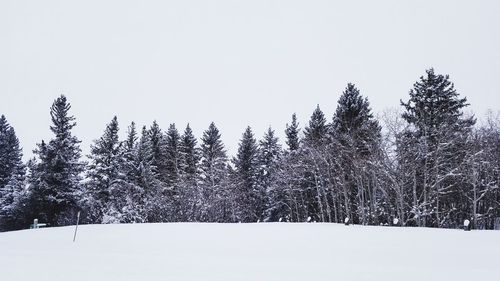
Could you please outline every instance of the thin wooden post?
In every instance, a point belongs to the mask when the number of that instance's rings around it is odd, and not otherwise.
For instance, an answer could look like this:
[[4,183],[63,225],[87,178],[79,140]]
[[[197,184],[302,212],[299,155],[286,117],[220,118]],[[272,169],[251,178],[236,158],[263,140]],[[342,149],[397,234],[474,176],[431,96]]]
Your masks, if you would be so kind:
[[80,214],[80,210],[77,214],[77,219],[74,235],[73,241],[74,243],[76,239],[77,231],[79,222]]

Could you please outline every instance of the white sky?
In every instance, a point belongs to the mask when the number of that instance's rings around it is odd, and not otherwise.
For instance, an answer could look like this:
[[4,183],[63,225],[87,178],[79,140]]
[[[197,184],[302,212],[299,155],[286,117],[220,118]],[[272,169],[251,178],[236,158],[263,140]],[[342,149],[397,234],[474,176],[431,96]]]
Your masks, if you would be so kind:
[[164,130],[174,121],[181,132],[189,121],[198,138],[213,120],[221,131],[227,150],[234,155],[241,135],[247,125],[252,126],[258,139],[271,124],[283,141],[283,131],[293,112],[297,113],[302,128],[318,103],[330,121],[339,96],[348,82],[353,82],[370,101],[375,112],[399,105],[399,99],[406,99],[409,90],[426,68],[433,66],[437,72],[450,74],[459,92],[468,97],[472,109],[480,117],[489,109],[500,110],[500,92],[498,82],[500,75],[500,1],[492,1],[255,1],[108,1],[0,0],[0,111],[15,128],[26,155],[30,156],[36,142],[51,138],[49,108],[53,100],[62,93],[67,95],[78,123],[74,133],[83,141],[82,148],[86,154],[92,140],[98,138],[114,114],[118,116],[123,135],[128,124],[134,119],[139,125],[150,125],[155,118]]

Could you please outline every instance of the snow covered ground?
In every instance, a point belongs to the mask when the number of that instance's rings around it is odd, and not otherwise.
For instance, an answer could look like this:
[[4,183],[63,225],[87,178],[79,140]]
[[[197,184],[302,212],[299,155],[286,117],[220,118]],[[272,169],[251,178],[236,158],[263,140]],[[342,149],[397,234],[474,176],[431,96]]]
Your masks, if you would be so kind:
[[74,227],[51,228],[0,233],[0,281],[21,280],[223,280],[455,280],[500,280],[500,231],[480,231],[440,230],[436,229],[348,226],[337,224],[292,224],[284,223],[250,224],[184,224],[89,225],[80,227],[76,243],[72,242]]

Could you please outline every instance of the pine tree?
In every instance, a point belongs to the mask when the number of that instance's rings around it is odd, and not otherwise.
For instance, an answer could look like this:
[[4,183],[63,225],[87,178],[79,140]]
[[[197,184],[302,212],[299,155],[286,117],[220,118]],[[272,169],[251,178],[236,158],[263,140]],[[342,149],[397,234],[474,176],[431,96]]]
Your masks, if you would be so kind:
[[[149,175],[147,168],[143,169],[144,165],[138,159],[138,145],[137,141],[138,141],[135,122],[131,122],[128,128],[126,138],[122,145],[123,162],[120,169],[121,173],[123,176],[123,189],[120,199],[120,205],[116,207],[121,211],[120,221],[128,223],[133,222],[145,222],[147,219],[147,214],[145,204],[145,191],[140,185],[141,182],[148,182],[148,180],[141,180],[143,175]],[[144,128],[144,133],[147,134],[147,132]]]
[[305,141],[313,145],[319,145],[323,143],[327,133],[328,129],[325,118],[323,113],[318,105],[314,111],[310,119],[308,127],[305,128]]
[[277,175],[280,162],[281,162],[282,150],[274,131],[270,127],[260,142],[259,159],[259,172],[258,185],[262,203],[265,207],[264,220],[269,221],[269,220],[276,221],[285,215],[284,213],[282,204],[285,196],[280,188],[275,185]]
[[137,142],[138,136],[137,138],[136,126],[135,122],[131,122],[131,123],[128,128],[127,133],[127,137],[125,141],[124,142],[123,147],[126,155],[127,154],[128,154],[134,150]]
[[0,120],[0,189],[4,187],[10,180],[13,174],[17,173],[19,168],[22,168],[22,151],[19,145],[19,141],[16,136],[14,130],[8,123],[4,115],[1,115]]
[[304,143],[300,152],[301,153],[299,162],[301,174],[299,187],[301,199],[303,203],[307,218],[309,217],[314,220],[323,222],[330,221],[329,217],[330,213],[327,208],[328,204],[326,191],[327,187],[327,172],[323,171],[324,167],[328,167],[325,158],[329,150],[327,150],[329,125],[327,123],[323,113],[318,105],[311,116],[308,127],[305,128]]
[[406,140],[413,143],[412,149],[413,153],[409,154],[413,159],[403,159],[412,165],[410,165],[413,175],[413,182],[407,189],[413,193],[412,201],[414,220],[418,225],[431,226],[453,226],[461,223],[464,217],[453,208],[461,186],[454,174],[462,165],[469,149],[467,147],[472,127],[476,120],[472,117],[463,118],[463,109],[468,106],[466,98],[460,98],[453,85],[449,80],[449,76],[436,74],[432,68],[414,84],[414,88],[410,92],[410,98],[408,102],[400,102],[405,110],[402,116],[410,126],[405,133]]
[[263,216],[264,204],[262,196],[262,192],[257,184],[258,172],[259,164],[258,160],[259,150],[253,133],[250,127],[247,127],[240,141],[237,156],[232,160],[235,167],[235,179],[237,183],[236,195],[237,199],[237,204],[239,208],[239,217],[241,221],[248,222],[254,222],[258,220],[262,220]]
[[188,124],[180,140],[180,149],[179,147],[181,161],[180,166],[182,175],[189,180],[195,179],[198,171],[198,163],[200,159],[199,151],[196,146],[197,146],[197,141],[193,134],[192,130]]
[[20,223],[18,216],[21,211],[21,207],[18,203],[22,194],[25,170],[25,166],[22,162],[22,150],[19,146],[19,141],[13,128],[8,123],[4,115],[0,116],[0,231],[15,229],[17,224]]
[[165,183],[168,181],[167,177],[167,168],[165,150],[165,137],[162,132],[157,122],[155,120],[148,131],[148,142],[150,146],[151,154],[151,161],[150,166],[157,179]]
[[121,152],[123,156],[123,162],[121,167],[121,171],[123,174],[124,180],[129,184],[138,184],[138,180],[140,176],[138,171],[139,167],[139,163],[137,161],[138,139],[135,122],[130,122],[132,123],[128,126],[126,139],[121,144]]
[[71,107],[64,94],[55,100],[51,108],[51,114],[52,124],[50,128],[55,136],[48,143],[42,142],[34,152],[38,159],[38,161],[34,168],[31,186],[31,202],[33,205],[33,210],[39,219],[48,223],[53,226],[70,224],[74,222],[74,213],[78,208],[78,200],[81,194],[80,181],[80,174],[83,170],[84,165],[80,160],[81,151],[79,147],[80,142],[71,132],[75,125],[75,118],[68,113]]
[[198,221],[207,221],[228,222],[232,214],[230,207],[229,196],[228,191],[223,184],[227,176],[227,158],[225,149],[221,139],[221,135],[213,122],[203,134],[201,146],[200,179],[200,189],[201,197],[198,208]]
[[292,121],[290,125],[288,125],[287,123],[285,132],[287,138],[286,143],[288,146],[290,151],[296,151],[299,147],[299,125],[296,118],[295,112],[292,116]]
[[124,189],[123,184],[124,177],[121,171],[124,160],[120,141],[118,135],[119,128],[116,115],[107,126],[102,137],[95,141],[91,148],[91,154],[88,156],[90,160],[87,170],[87,177],[89,181],[87,185],[92,198],[93,212],[96,217],[97,221],[114,222],[120,221],[119,215],[121,211],[116,209],[121,203],[120,201],[123,197]]
[[166,134],[165,139],[165,155],[166,161],[165,166],[166,182],[168,186],[172,187],[176,185],[178,181],[180,172],[179,170],[180,160],[180,153],[179,149],[180,143],[180,136],[177,129],[176,130],[175,124],[171,124]]
[[137,145],[135,156],[135,160],[139,178],[138,179],[138,184],[148,193],[152,193],[155,185],[155,178],[154,173],[152,168],[153,156],[152,148],[149,136],[150,135],[145,125],[142,129],[141,136]]
[[[142,210],[141,212],[144,217],[146,222],[159,222],[166,221],[166,217],[165,210],[171,206],[166,206],[163,191],[163,184],[158,178],[158,174],[154,172],[156,167],[154,164],[155,160],[158,164],[158,155],[163,155],[159,153],[155,159],[154,152],[156,148],[158,154],[160,149],[158,148],[160,141],[155,137],[154,143],[151,139],[151,130],[147,130],[145,126],[142,129],[141,137],[137,146],[134,165],[137,169],[138,178],[137,181],[137,185],[141,190],[138,201],[138,204]],[[154,136],[158,136],[158,130],[154,129]],[[154,122],[152,129],[156,127]]]
[[380,154],[381,129],[377,121],[373,116],[367,98],[363,98],[354,84],[349,83],[346,89],[341,96],[332,123],[332,136],[335,141],[333,150],[335,154],[333,158],[336,159],[337,169],[335,169],[337,173],[342,180],[342,191],[344,199],[344,208],[345,216],[349,218],[356,223],[358,222],[363,224],[372,223],[377,223],[379,204],[382,200],[376,178],[373,175],[378,173],[375,168]]
[[179,168],[181,181],[180,186],[180,206],[181,212],[185,221],[196,221],[197,217],[197,206],[200,199],[201,201],[198,190],[198,163],[200,159],[199,150],[197,147],[197,141],[193,134],[192,130],[188,124],[183,134],[180,139],[179,148],[180,157]]
[[334,116],[332,126],[334,135],[341,140],[342,145],[347,146],[351,146],[355,149],[357,154],[363,155],[367,155],[374,152],[381,136],[381,129],[377,121],[373,116],[367,98],[363,98],[354,84],[349,83],[339,100],[335,115]]

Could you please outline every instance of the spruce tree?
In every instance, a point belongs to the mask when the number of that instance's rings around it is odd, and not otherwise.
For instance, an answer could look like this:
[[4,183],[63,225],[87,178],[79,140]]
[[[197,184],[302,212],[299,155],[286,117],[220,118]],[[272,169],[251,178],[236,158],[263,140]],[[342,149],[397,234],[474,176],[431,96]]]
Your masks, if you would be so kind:
[[14,130],[8,123],[4,115],[1,115],[0,120],[0,189],[4,187],[11,179],[12,175],[19,173],[19,169],[23,169],[22,158],[22,150],[19,146],[19,140],[18,140]]
[[[140,198],[138,199],[140,208],[146,222],[160,222],[165,220],[165,216],[164,211],[167,206],[165,206],[164,195],[162,192],[162,183],[158,178],[158,174],[154,172],[155,169],[154,162],[159,159],[154,157],[153,143],[151,140],[151,130],[149,130],[144,126],[142,129],[141,137],[137,145],[134,167],[137,167],[137,173],[138,177],[137,181],[137,185],[140,189]],[[157,147],[159,142],[157,138],[155,141]],[[156,135],[158,130],[154,129]]]
[[0,120],[0,231],[5,230],[10,230],[15,228],[16,224],[20,223],[18,216],[23,211],[18,203],[23,192],[23,187],[25,168],[24,164],[22,162],[22,150],[19,146],[19,141],[14,130],[8,123],[4,115],[1,115]]
[[201,146],[200,177],[200,195],[201,199],[198,208],[198,221],[208,221],[227,222],[231,214],[230,210],[229,193],[225,185],[223,184],[227,176],[227,158],[225,149],[221,139],[221,135],[215,124],[212,122],[207,130],[203,134]]
[[144,222],[147,220],[147,216],[145,204],[145,193],[143,187],[140,186],[142,175],[143,175],[142,171],[147,171],[143,174],[148,174],[147,169],[143,169],[144,166],[138,160],[137,154],[138,146],[138,140],[135,122],[131,122],[127,130],[127,135],[125,140],[121,145],[123,157],[123,162],[120,169],[123,179],[123,189],[119,197],[120,202],[115,202],[117,209],[121,211],[120,221],[128,223],[133,222]]
[[188,180],[195,179],[198,171],[198,163],[200,159],[199,151],[197,147],[197,141],[194,135],[192,130],[188,124],[185,129],[183,135],[181,136],[179,149],[180,153],[180,168],[182,176]]
[[312,115],[310,119],[308,127],[305,128],[305,141],[312,145],[319,145],[323,143],[327,133],[328,129],[324,115],[318,104]]
[[172,187],[176,185],[178,181],[179,177],[180,153],[179,149],[180,143],[180,136],[177,129],[176,130],[175,124],[171,124],[166,134],[165,139],[165,157],[166,161],[165,166],[165,173],[166,177],[165,179],[168,186]]
[[403,159],[408,163],[412,163],[413,179],[407,188],[413,195],[411,201],[415,224],[429,226],[455,226],[461,223],[465,217],[454,208],[461,185],[453,173],[462,166],[468,152],[468,141],[472,127],[475,123],[474,117],[463,117],[463,109],[468,106],[466,98],[460,98],[453,85],[450,81],[448,75],[435,74],[433,69],[429,69],[414,85],[413,89],[409,92],[410,98],[407,102],[400,101],[405,111],[401,116],[410,126],[404,134],[406,141],[414,144],[410,147],[414,153],[405,153],[412,157]]
[[90,160],[87,170],[87,177],[89,181],[87,185],[92,198],[92,205],[94,205],[94,213],[98,221],[113,222],[120,221],[119,215],[120,211],[116,207],[121,204],[120,199],[123,199],[123,183],[124,177],[121,171],[124,160],[120,141],[118,135],[119,128],[116,115],[107,126],[102,137],[95,141],[91,148],[91,153],[88,157]]
[[219,131],[213,122],[212,122],[209,127],[204,133],[202,138],[201,151],[201,167],[200,165],[202,181],[207,184],[212,185],[212,186],[220,183],[225,173],[226,165],[227,158],[225,149],[223,144],[221,138]]
[[188,124],[185,129],[183,134],[180,139],[179,146],[179,155],[180,159],[179,163],[180,183],[180,212],[184,221],[196,221],[197,217],[197,205],[200,199],[201,200],[198,187],[198,163],[200,158],[199,154],[199,150],[197,147],[197,141],[193,134],[192,130]]
[[235,167],[235,179],[237,183],[236,196],[239,209],[239,216],[242,221],[247,222],[254,222],[262,219],[264,204],[262,196],[262,193],[257,184],[258,172],[259,164],[258,160],[259,150],[253,133],[250,127],[247,127],[240,141],[237,156],[232,160]]
[[156,121],[154,121],[150,128],[148,132],[148,142],[150,146],[151,156],[151,169],[155,175],[156,178],[164,183],[168,181],[167,178],[167,173],[165,149],[165,137]]
[[286,142],[290,151],[296,151],[299,147],[299,125],[297,121],[296,115],[295,112],[292,116],[292,121],[290,125],[286,124],[286,129],[285,131],[287,139]]
[[339,99],[336,111],[333,118],[331,134],[334,141],[332,145],[333,156],[336,166],[335,172],[341,180],[344,203],[344,216],[350,218],[352,222],[366,224],[379,222],[374,218],[378,218],[378,205],[384,200],[380,196],[376,179],[372,178],[374,174],[379,174],[376,170],[380,146],[381,130],[377,120],[372,115],[368,99],[361,96],[359,91],[354,84],[349,83]]
[[51,107],[51,113],[52,125],[49,127],[54,134],[54,138],[50,140],[47,144],[43,141],[34,152],[38,159],[38,161],[34,168],[30,194],[35,214],[39,220],[47,222],[52,226],[63,225],[74,223],[74,218],[75,212],[78,208],[78,200],[81,194],[80,183],[80,174],[83,170],[84,166],[80,159],[81,151],[79,146],[80,142],[76,137],[72,135],[71,131],[76,125],[75,118],[69,114],[71,106],[64,95],[56,99]]
[[338,138],[344,146],[352,146],[359,155],[367,155],[374,152],[381,136],[381,129],[377,120],[373,117],[368,100],[360,95],[359,91],[354,84],[349,83],[346,89],[341,96],[334,116],[332,126],[334,137]]
[[126,154],[127,154],[133,151],[137,142],[138,136],[137,138],[136,126],[135,122],[131,122],[127,130],[127,136],[125,142],[124,140],[123,148]]
[[151,192],[154,187],[155,178],[152,166],[153,159],[153,155],[152,148],[149,136],[149,132],[144,125],[141,132],[141,136],[137,145],[135,156],[136,167],[137,167],[139,176],[138,180],[138,184],[143,187],[146,192]]
[[281,204],[284,197],[280,188],[275,185],[277,175],[280,162],[281,162],[282,150],[274,131],[270,127],[259,144],[259,169],[258,188],[260,192],[260,196],[262,197],[262,203],[265,207],[264,221],[271,220],[275,221],[284,216],[282,209],[283,206]]
[[329,127],[323,113],[318,104],[311,117],[308,125],[305,129],[304,144],[302,147],[300,163],[302,173],[300,183],[301,197],[302,195],[307,215],[306,217],[319,221],[329,221],[327,218],[329,212],[325,209],[326,201],[326,186],[327,174],[319,170],[326,166],[323,159],[326,154],[327,150],[328,131]]

